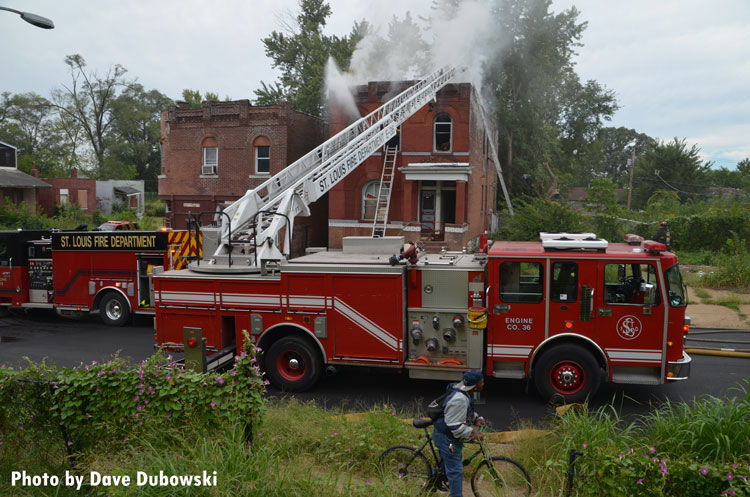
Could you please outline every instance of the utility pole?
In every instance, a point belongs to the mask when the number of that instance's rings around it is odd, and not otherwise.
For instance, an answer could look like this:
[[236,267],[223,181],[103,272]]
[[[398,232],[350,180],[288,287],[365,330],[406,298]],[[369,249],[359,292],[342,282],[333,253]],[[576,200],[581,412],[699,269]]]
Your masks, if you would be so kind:
[[633,184],[634,167],[635,159],[634,144],[631,148],[631,161],[630,168],[629,185],[627,203],[627,210],[630,211],[631,205],[631,200]]

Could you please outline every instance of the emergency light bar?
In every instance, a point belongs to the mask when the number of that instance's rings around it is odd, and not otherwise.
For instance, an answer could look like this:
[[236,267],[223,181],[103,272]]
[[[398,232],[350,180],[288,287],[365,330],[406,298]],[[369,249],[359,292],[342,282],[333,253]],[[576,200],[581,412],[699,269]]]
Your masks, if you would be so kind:
[[595,234],[591,233],[540,233],[540,237],[544,250],[594,250],[602,252],[606,251],[608,244],[607,240],[597,238]]
[[540,232],[540,240],[542,241],[556,239],[579,240],[584,240],[597,239],[597,235],[594,233],[563,232]]
[[659,254],[666,251],[667,249],[665,244],[657,242],[650,240],[647,241],[642,244],[646,252],[658,255]]

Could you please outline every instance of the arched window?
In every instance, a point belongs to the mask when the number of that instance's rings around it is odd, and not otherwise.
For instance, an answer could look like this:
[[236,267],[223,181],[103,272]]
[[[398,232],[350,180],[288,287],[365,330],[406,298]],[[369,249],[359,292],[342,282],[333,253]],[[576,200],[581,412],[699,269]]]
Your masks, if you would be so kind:
[[203,141],[202,145],[203,155],[203,159],[201,173],[203,175],[214,175],[218,174],[218,143],[214,137],[206,137]]
[[434,152],[451,152],[452,148],[452,121],[450,115],[444,112],[439,114],[435,117],[434,124]]
[[362,214],[361,219],[374,219],[377,204],[380,182],[375,180],[366,183],[363,188],[362,193]]
[[254,154],[255,174],[270,174],[270,140],[264,136],[259,136],[254,140],[253,145]]

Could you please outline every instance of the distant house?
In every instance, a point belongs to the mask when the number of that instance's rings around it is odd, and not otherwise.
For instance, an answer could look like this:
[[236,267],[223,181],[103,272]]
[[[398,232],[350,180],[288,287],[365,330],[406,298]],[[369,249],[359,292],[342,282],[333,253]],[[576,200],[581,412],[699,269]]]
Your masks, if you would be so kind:
[[18,206],[22,201],[28,206],[35,206],[37,203],[38,192],[45,190],[50,189],[51,185],[33,176],[27,174],[17,169],[17,148],[4,142],[0,142],[0,205],[4,205],[6,201]]
[[91,213],[97,208],[96,201],[96,180],[88,178],[79,178],[78,173],[76,168],[71,168],[69,178],[46,178],[44,181],[52,186],[52,189],[40,193],[37,203],[47,215],[53,215],[56,205],[72,204],[76,204],[84,211]]
[[96,206],[102,213],[107,214],[111,213],[114,206],[119,205],[133,209],[139,214],[143,212],[144,206],[144,180],[106,180],[106,181],[96,181]]

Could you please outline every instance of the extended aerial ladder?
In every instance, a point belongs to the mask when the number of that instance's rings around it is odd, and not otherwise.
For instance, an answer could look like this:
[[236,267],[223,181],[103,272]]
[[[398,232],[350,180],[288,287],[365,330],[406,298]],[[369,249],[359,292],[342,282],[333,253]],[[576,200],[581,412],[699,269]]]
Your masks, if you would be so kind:
[[[191,269],[200,271],[241,272],[262,271],[285,258],[291,245],[294,218],[298,215],[310,215],[309,204],[320,198],[396,134],[399,126],[436,96],[437,92],[455,76],[456,68],[444,67],[416,83],[368,115],[355,122],[257,187],[247,191],[245,195],[222,211],[220,228],[202,227],[204,244],[213,239],[218,241],[216,249],[208,261],[197,261],[191,264]],[[277,239],[283,230],[283,243]],[[209,253],[204,245],[204,257]]]

